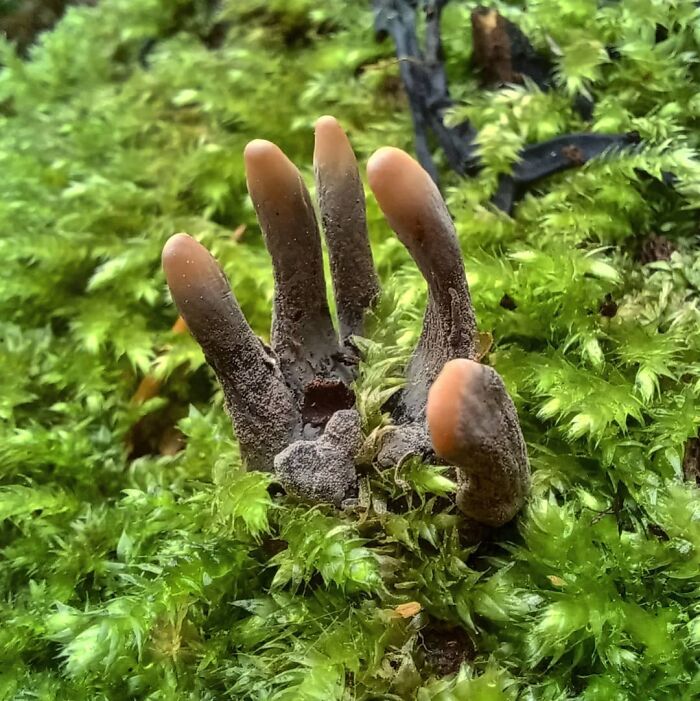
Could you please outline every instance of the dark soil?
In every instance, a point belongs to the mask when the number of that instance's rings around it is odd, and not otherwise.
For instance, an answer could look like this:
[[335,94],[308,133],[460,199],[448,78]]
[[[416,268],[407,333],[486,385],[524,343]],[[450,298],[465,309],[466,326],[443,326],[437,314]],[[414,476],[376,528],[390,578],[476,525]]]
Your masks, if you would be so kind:
[[653,262],[670,260],[672,253],[677,250],[675,244],[662,235],[650,234],[642,240],[636,255],[636,259],[642,264],[645,265]]
[[618,305],[615,301],[610,293],[607,293],[604,299],[601,303],[599,309],[601,315],[608,318],[613,318],[617,313],[618,309]]
[[52,28],[63,15],[69,5],[95,5],[97,0],[20,0],[11,4],[11,9],[0,13],[0,34],[4,34],[8,40],[16,44],[18,51],[24,57],[39,34]]
[[446,676],[457,672],[462,663],[472,661],[476,653],[475,645],[465,631],[460,628],[447,626],[441,623],[436,622],[430,624],[421,630],[420,637],[425,657],[424,662],[431,672],[440,677]]

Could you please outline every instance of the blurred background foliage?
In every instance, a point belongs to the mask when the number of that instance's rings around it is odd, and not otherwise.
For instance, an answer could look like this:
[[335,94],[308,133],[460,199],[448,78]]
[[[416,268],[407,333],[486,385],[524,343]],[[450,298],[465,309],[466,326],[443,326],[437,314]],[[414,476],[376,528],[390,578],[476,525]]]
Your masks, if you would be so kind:
[[[178,331],[158,260],[163,243],[175,231],[191,232],[218,256],[255,331],[268,334],[272,275],[245,188],[241,150],[252,137],[272,139],[311,177],[312,123],[325,112],[336,115],[348,131],[361,165],[380,144],[412,149],[412,126],[391,43],[373,36],[371,3],[334,0],[110,0],[43,7],[41,25],[13,35],[7,22],[36,3],[0,2],[5,39],[0,44],[0,409],[0,699],[322,699],[557,700],[696,699],[700,694],[700,505],[697,492],[700,352],[698,219],[700,168],[697,158],[700,15],[692,0],[538,0],[492,3],[556,63],[556,88],[545,93],[529,83],[483,92],[471,69],[470,13],[478,3],[454,0],[446,7],[442,28],[456,122],[467,117],[477,126],[484,171],[464,181],[445,173],[443,187],[459,233],[488,361],[503,375],[519,409],[535,474],[531,504],[516,523],[477,546],[462,539],[445,470],[413,462],[390,474],[367,470],[364,502],[355,514],[304,508],[282,497],[267,475],[243,473],[218,390],[193,340]],[[371,321],[357,393],[370,443],[385,421],[380,405],[401,379],[401,364],[419,332],[425,285],[368,198],[370,234],[385,293]],[[507,216],[488,204],[499,172],[508,171],[521,145],[573,131],[639,131],[643,147],[601,159],[544,181]],[[572,108],[573,95],[590,94],[596,106],[588,123]],[[661,182],[663,172],[674,173],[673,188]]]

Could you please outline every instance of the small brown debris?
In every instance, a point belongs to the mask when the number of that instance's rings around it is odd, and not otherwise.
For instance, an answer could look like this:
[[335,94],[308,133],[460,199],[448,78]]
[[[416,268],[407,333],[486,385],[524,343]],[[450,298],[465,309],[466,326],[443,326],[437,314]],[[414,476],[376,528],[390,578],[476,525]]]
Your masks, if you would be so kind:
[[536,51],[527,37],[517,25],[501,15],[494,8],[478,7],[471,13],[473,52],[473,63],[480,73],[482,87],[489,88],[497,87],[505,83],[523,83],[525,76],[533,80],[541,87],[549,86],[552,67],[548,59]]
[[504,294],[499,303],[500,306],[506,310],[513,311],[517,309],[517,304],[509,294]]
[[613,318],[617,314],[618,308],[618,304],[615,302],[610,293],[607,293],[604,299],[601,303],[599,309],[601,315],[608,318]]
[[[132,403],[137,404],[141,404],[148,400],[157,396],[161,386],[161,381],[150,375],[146,375],[142,380],[132,398]],[[187,325],[182,317],[178,316],[177,320],[172,327],[172,332],[176,334],[181,334],[187,332]]]
[[474,643],[463,629],[437,623],[428,626],[421,630],[420,637],[425,657],[425,665],[433,671],[437,676],[442,677],[458,672],[462,664],[474,659],[476,652]]
[[689,482],[693,482],[700,487],[700,437],[698,438],[692,438],[687,441],[685,448],[683,463],[683,472],[685,480]]
[[495,9],[480,7],[473,11],[471,16],[473,45],[473,62],[480,72],[482,85],[487,86],[500,83],[509,83],[518,82],[519,77],[513,70],[510,39],[506,30],[505,20]]
[[572,144],[562,147],[561,152],[564,157],[573,165],[578,166],[583,165],[586,161],[585,155],[580,147]]
[[423,609],[420,603],[415,601],[411,601],[397,606],[394,608],[394,612],[403,618],[411,618],[419,613]]

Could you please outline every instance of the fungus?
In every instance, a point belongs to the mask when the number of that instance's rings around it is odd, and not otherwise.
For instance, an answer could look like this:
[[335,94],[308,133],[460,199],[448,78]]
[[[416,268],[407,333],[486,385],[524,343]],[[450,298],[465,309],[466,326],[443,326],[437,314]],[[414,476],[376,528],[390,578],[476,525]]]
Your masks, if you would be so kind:
[[162,254],[163,269],[174,301],[192,334],[202,348],[222,387],[227,409],[235,425],[243,459],[253,470],[270,470],[274,456],[300,434],[300,422],[292,393],[283,378],[278,365],[249,327],[219,265],[204,247],[186,234],[177,234],[168,240]]
[[459,358],[447,363],[430,389],[427,406],[427,418],[432,444],[437,454],[458,468],[459,490],[457,496],[457,503],[461,511],[477,522],[492,526],[498,526],[511,520],[521,508],[529,490],[529,470],[526,451],[515,408],[498,373],[492,368],[469,359]]
[[222,385],[228,411],[234,424],[244,460],[249,468],[276,472],[289,492],[314,501],[329,501],[338,506],[357,491],[353,459],[360,445],[349,438],[358,434],[360,422],[354,406],[353,382],[359,358],[351,342],[351,335],[361,332],[362,318],[379,290],[369,247],[364,210],[364,197],[354,154],[340,125],[331,117],[323,117],[317,124],[315,158],[324,233],[331,256],[331,269],[340,322],[341,338],[334,329],[326,296],[320,234],[311,198],[298,170],[275,144],[258,139],[248,144],[244,153],[247,183],[273,267],[275,286],[270,348],[265,347],[250,329],[219,265],[201,245],[183,233],[170,238],[163,252],[163,267],[174,300]]
[[373,155],[367,166],[369,183],[388,222],[416,262],[428,285],[428,300],[421,337],[406,371],[407,384],[394,410],[397,426],[386,437],[380,453],[380,461],[386,464],[400,461],[414,452],[428,455],[431,449],[457,467],[460,485],[457,502],[462,512],[476,521],[489,525],[500,525],[511,519],[521,508],[529,487],[529,470],[525,448],[515,409],[499,375],[492,368],[476,363],[476,324],[459,247],[451,218],[436,186],[426,171],[407,154],[395,148],[383,148]]
[[349,141],[341,126],[333,117],[325,116],[317,120],[315,132],[314,167],[319,204],[324,233],[329,253],[332,278],[338,314],[340,337],[346,342],[350,337],[361,333],[364,313],[379,294],[379,284],[374,267],[367,234],[364,192],[355,156]]
[[473,357],[475,353],[476,326],[460,251],[451,218],[436,186],[426,171],[406,153],[394,148],[381,148],[371,158],[367,167],[369,184],[388,222],[416,262],[428,285],[428,300],[420,339],[406,369],[406,387],[401,391],[392,414],[397,426],[386,434],[378,458],[381,465],[390,465],[400,462],[411,454],[430,455],[431,447],[424,416],[429,388],[446,362],[454,357]]
[[[273,471],[288,492],[304,500],[342,505],[357,494],[356,458],[362,447],[361,424],[352,387],[359,359],[351,337],[361,333],[364,314],[380,292],[367,235],[363,190],[353,150],[339,123],[331,117],[322,117],[316,124],[314,164],[323,233],[329,251],[333,289],[337,304],[339,333],[334,328],[325,291],[320,235],[310,195],[297,169],[275,144],[256,139],[245,148],[246,181],[273,265],[275,288],[270,349],[256,338],[245,319],[222,270],[208,252],[192,238],[180,233],[169,240],[163,252],[163,267],[175,303],[219,379],[247,467]],[[368,165],[368,179],[382,210],[427,281],[429,292],[421,337],[406,370],[407,382],[391,412],[395,423],[376,458],[381,465],[395,465],[414,453],[430,458],[434,453],[429,430],[435,432],[435,451],[461,469],[458,505],[469,518],[494,526],[511,518],[522,505],[528,482],[527,459],[514,408],[496,371],[473,362],[476,355],[476,326],[458,242],[447,208],[429,174],[405,152],[385,147],[373,155]],[[455,372],[449,362],[457,358],[480,369],[459,376],[463,382],[446,387],[438,379]],[[450,426],[441,418],[443,407],[457,407],[462,412]],[[436,388],[428,417],[429,390],[435,382]]]
[[468,289],[461,253],[452,221],[438,189],[426,171],[406,153],[396,148],[385,147],[378,150],[366,165],[369,184],[388,222],[415,261],[428,285],[428,301],[421,336],[407,370],[408,387],[403,401],[408,411],[413,413],[426,403],[428,389],[447,360],[456,357],[472,357],[475,353],[476,325]]

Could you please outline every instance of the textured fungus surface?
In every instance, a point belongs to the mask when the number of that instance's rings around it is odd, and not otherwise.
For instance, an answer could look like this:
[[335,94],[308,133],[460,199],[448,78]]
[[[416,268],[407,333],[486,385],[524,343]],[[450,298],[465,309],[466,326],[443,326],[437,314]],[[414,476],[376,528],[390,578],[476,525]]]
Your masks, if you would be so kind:
[[[362,333],[363,316],[378,294],[379,288],[368,241],[363,190],[351,144],[335,118],[325,116],[316,123],[314,167],[324,234],[329,251],[333,286],[338,308],[339,335],[334,328],[325,292],[321,239],[310,195],[297,169],[276,145],[259,139],[248,144],[244,155],[248,187],[272,262],[275,287],[270,350],[266,349],[251,331],[219,265],[201,245],[185,235],[175,235],[165,247],[162,261],[173,298],[220,380],[248,467],[274,471],[287,491],[302,499],[341,505],[358,494],[356,458],[362,447],[361,423],[352,386],[358,360],[351,336]],[[406,385],[391,409],[394,425],[387,431],[376,459],[381,466],[395,466],[414,454],[429,460],[436,452],[459,468],[458,506],[471,519],[487,525],[501,525],[518,513],[527,492],[529,469],[515,410],[497,373],[475,362],[476,324],[457,238],[448,210],[432,178],[417,162],[398,148],[379,148],[367,165],[369,183],[387,220],[416,263],[428,286],[428,298],[421,336],[406,369]],[[434,398],[426,418],[429,389],[438,380]]]
[[408,412],[414,413],[425,404],[428,389],[447,360],[457,357],[472,357],[475,352],[476,326],[460,250],[451,218],[437,187],[423,168],[404,152],[394,148],[385,147],[376,152],[369,161],[367,168],[369,183],[388,222],[415,261],[428,285],[428,301],[421,337],[407,370],[407,388],[403,400]]
[[[490,2],[529,36],[557,67],[557,80],[546,93],[528,84],[484,90],[475,80],[469,15],[479,2],[449,2],[441,26],[455,112],[479,127],[483,169],[463,179],[449,173],[451,154],[467,152],[474,139],[428,125],[462,250],[479,331],[493,334],[493,348],[484,361],[497,369],[517,406],[534,473],[526,509],[502,529],[484,528],[480,543],[456,507],[457,470],[438,457],[378,470],[374,450],[390,419],[380,404],[402,379],[399,361],[411,355],[405,339],[419,337],[427,291],[413,260],[385,224],[366,185],[373,258],[385,289],[358,347],[365,356],[354,390],[366,437],[355,461],[360,480],[357,501],[342,513],[329,505],[310,507],[286,495],[272,472],[245,471],[212,373],[190,333],[176,333],[177,313],[158,266],[168,236],[186,230],[217,257],[276,375],[283,377],[268,348],[273,287],[270,261],[245,186],[241,156],[247,142],[260,136],[275,142],[300,169],[311,192],[314,119],[332,108],[352,139],[362,176],[370,154],[387,143],[416,154],[400,72],[433,76],[436,33],[417,8],[439,7],[429,0],[391,1],[414,6],[425,60],[395,56],[393,42],[373,43],[370,3],[335,0],[102,0],[93,8],[75,3],[54,30],[39,37],[24,61],[2,40],[0,158],[2,162],[0,313],[0,549],[0,697],[20,701],[292,700],[689,701],[700,699],[700,372],[700,255],[697,214],[700,209],[698,11],[695,0]],[[620,133],[638,129],[641,144],[532,186],[510,219],[489,205],[497,171],[510,175],[514,147],[581,131]],[[586,125],[571,103],[581,86],[595,99],[594,120]],[[247,463],[273,440],[270,422],[250,445]],[[225,22],[229,29],[217,48],[202,40]],[[1,8],[41,6],[48,0],[1,0]],[[675,173],[672,189],[644,174]],[[303,395],[326,418],[313,384]],[[280,452],[305,438],[280,434]]]
[[348,139],[340,125],[333,117],[325,116],[317,121],[315,131],[314,167],[318,197],[324,233],[329,253],[333,286],[338,312],[339,327],[341,339],[345,341],[352,335],[361,333],[364,313],[379,293],[379,283],[374,267],[367,234],[364,193],[354,153]]
[[299,441],[292,444],[276,456],[274,464],[276,473],[288,492],[304,499],[315,501],[327,501],[339,506],[356,495],[355,457],[361,447],[362,439],[359,415],[355,409],[337,411],[328,422],[325,432],[319,439],[311,441]]
[[497,527],[512,519],[522,507],[528,492],[530,480],[526,451],[515,408],[498,374],[492,368],[467,359],[456,359],[447,363],[430,390],[427,408],[427,418],[433,447],[438,455],[459,468],[458,475],[460,483],[457,502],[462,512],[478,522]]
[[[255,140],[246,147],[244,155],[248,187],[272,262],[275,288],[271,340],[272,349],[280,359],[283,373],[298,398],[302,396],[304,386],[319,376],[328,376],[341,370],[336,361],[340,348],[333,326],[326,297],[320,236],[310,195],[297,169],[277,146],[267,141]],[[343,379],[350,380],[350,374],[345,371]]]
[[245,319],[226,279],[218,264],[205,248],[186,234],[177,234],[167,242],[162,255],[163,266],[174,301],[194,337],[202,347],[223,388],[227,408],[234,422],[243,457],[251,469],[270,470],[275,454],[301,433],[301,428],[291,391],[285,383],[276,361],[267,354],[261,342],[253,333]]

